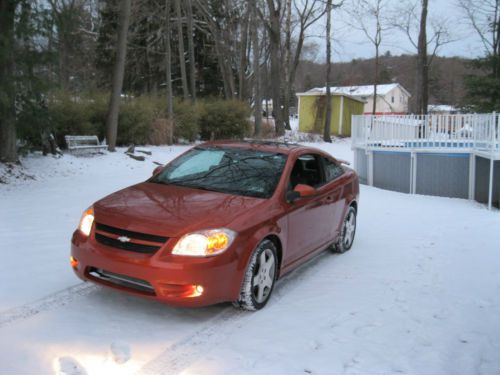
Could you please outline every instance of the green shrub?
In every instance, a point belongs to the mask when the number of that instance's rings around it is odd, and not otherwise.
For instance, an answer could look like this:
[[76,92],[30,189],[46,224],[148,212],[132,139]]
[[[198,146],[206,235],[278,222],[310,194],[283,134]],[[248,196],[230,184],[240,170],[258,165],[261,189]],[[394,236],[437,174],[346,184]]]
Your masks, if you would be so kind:
[[141,97],[123,100],[120,107],[117,142],[118,145],[139,144],[144,144],[148,143],[149,137],[152,130],[152,126],[155,120],[163,116],[163,115],[158,98],[155,98],[143,96]]
[[177,142],[181,138],[182,138],[191,142],[195,141],[200,131],[199,123],[201,112],[203,108],[203,105],[198,103],[194,104],[188,101],[181,101],[179,100],[174,102],[174,137]]
[[250,109],[246,103],[235,100],[212,100],[205,103],[201,112],[200,123],[201,137],[206,140],[211,139],[228,139],[243,138],[249,131],[249,121]]
[[[52,132],[59,146],[65,146],[64,135],[97,135],[101,141],[106,135],[105,125],[109,99],[109,93],[96,92],[77,95],[63,92],[51,93],[42,103],[26,103],[18,115],[19,136],[33,146],[40,147],[42,133]],[[186,101],[176,100],[174,104],[174,142],[183,139],[192,142],[201,134],[203,139],[243,138],[249,131],[249,118],[250,110],[244,102],[213,99],[205,101],[201,100],[196,104]],[[123,98],[120,107],[117,142],[118,145],[139,144],[166,144],[170,126],[166,118],[166,101],[165,97],[149,96]]]

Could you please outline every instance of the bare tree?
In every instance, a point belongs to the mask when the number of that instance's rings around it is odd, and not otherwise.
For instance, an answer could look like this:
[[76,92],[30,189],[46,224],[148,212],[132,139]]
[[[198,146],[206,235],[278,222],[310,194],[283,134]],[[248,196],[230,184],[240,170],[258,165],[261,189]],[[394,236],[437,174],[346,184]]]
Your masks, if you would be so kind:
[[183,96],[186,101],[189,97],[189,92],[187,80],[186,67],[185,59],[184,38],[182,19],[181,3],[180,0],[175,0],[175,6],[177,22],[178,40],[179,64],[180,66]]
[[171,4],[170,0],[165,0],[165,42],[166,52],[165,56],[166,76],[166,90],[167,110],[168,132],[167,144],[171,145],[173,142],[173,132],[174,122],[173,101],[172,79],[171,66]]
[[428,4],[428,0],[421,0],[421,11],[419,32],[417,49],[418,53],[417,64],[417,89],[416,93],[417,113],[423,114],[427,114],[429,88],[428,75],[429,71],[427,49],[427,24]]
[[251,30],[253,61],[252,60],[253,72],[253,89],[254,113],[255,123],[254,134],[257,138],[261,135],[262,113],[262,102],[260,68],[260,47],[258,29],[258,23],[259,19],[257,15],[257,0],[251,0],[250,4],[251,10]]
[[269,37],[270,63],[271,66],[270,71],[271,76],[270,81],[272,96],[276,133],[279,136],[284,135],[285,131],[285,128],[283,120],[283,112],[281,106],[282,66],[281,45],[281,22],[283,7],[282,0],[266,0],[267,8],[267,13],[265,16],[259,9],[259,14],[267,30],[267,33]]
[[248,42],[249,28],[250,12],[250,8],[247,4],[244,9],[243,17],[240,29],[241,38],[240,43],[240,59],[238,76],[239,84],[238,96],[239,100],[245,99],[246,85],[246,75],[248,64]]
[[0,0],[0,161],[9,162],[17,161],[16,137],[15,116],[15,96],[13,76],[14,68],[14,56],[13,52],[15,39],[14,38],[14,27],[15,23],[16,1],[6,0]]
[[[299,29],[294,53],[290,52],[287,52],[287,57],[290,56],[291,60],[287,62],[286,66],[290,65],[287,70],[288,74],[285,74],[285,103],[284,110],[287,121],[289,121],[289,108],[290,100],[295,83],[297,69],[301,59],[307,34],[307,30],[312,26],[320,19],[324,16],[326,8],[323,4],[323,0],[294,0],[293,3],[298,24],[298,29]],[[291,49],[291,44],[286,46]]]
[[229,33],[225,33],[215,16],[213,14],[208,0],[194,0],[194,4],[203,17],[207,29],[214,41],[214,45],[218,61],[218,64],[221,74],[223,80],[225,97],[229,99],[233,98],[235,93],[235,85],[231,60],[232,56],[229,49],[231,43],[226,39],[229,37],[234,37]]
[[332,142],[331,135],[331,114],[332,110],[331,101],[331,89],[330,85],[331,75],[331,26],[332,0],[326,0],[326,13],[327,17],[326,26],[326,113],[325,118],[324,133],[323,138],[325,142]]
[[193,37],[194,31],[194,24],[192,4],[192,0],[186,0],[185,5],[186,9],[187,27],[188,50],[189,66],[189,70],[190,88],[192,101],[195,102],[196,100],[196,72],[195,61],[194,42]]
[[326,109],[325,120],[324,133],[323,138],[325,142],[332,142],[331,137],[331,117],[332,113],[331,92],[331,64],[332,66],[331,57],[331,14],[333,9],[341,7],[344,1],[334,5],[332,0],[326,0],[326,14],[327,18],[326,25]]
[[500,51],[500,0],[484,0],[480,1],[466,0],[458,0],[458,4],[465,14],[468,21],[479,37],[484,47],[486,55],[492,58],[493,70],[494,76],[498,78],[500,75],[500,63],[499,59]]
[[[428,95],[429,89],[428,74],[430,66],[440,47],[453,41],[448,30],[447,20],[441,15],[430,20],[431,31],[430,38],[427,36],[428,12],[428,0],[420,0],[420,13],[418,10],[418,3],[412,0],[408,0],[401,3],[400,7],[396,9],[392,22],[393,26],[405,33],[408,39],[417,52],[417,64],[415,90],[415,112],[422,114],[427,114]],[[433,51],[429,54],[429,50]]]
[[131,0],[122,0],[120,8],[119,27],[116,58],[113,73],[112,91],[108,111],[106,123],[107,132],[108,148],[109,151],[115,151],[118,127],[118,120],[120,101],[123,84],[126,57],[128,28],[130,18]]
[[284,84],[285,92],[283,109],[286,129],[290,130],[290,116],[289,111],[291,96],[290,72],[291,58],[291,37],[292,32],[291,28],[292,18],[292,0],[286,0],[286,12],[285,35],[285,47],[284,76],[285,80]]
[[380,48],[385,32],[391,28],[390,24],[383,15],[384,9],[387,5],[387,0],[357,0],[352,8],[348,10],[351,20],[349,23],[350,26],[362,31],[365,36],[374,47],[375,51],[375,60],[374,58],[375,71],[373,79],[374,97],[373,102],[372,113],[376,114],[377,96],[377,87],[379,83],[380,59]]

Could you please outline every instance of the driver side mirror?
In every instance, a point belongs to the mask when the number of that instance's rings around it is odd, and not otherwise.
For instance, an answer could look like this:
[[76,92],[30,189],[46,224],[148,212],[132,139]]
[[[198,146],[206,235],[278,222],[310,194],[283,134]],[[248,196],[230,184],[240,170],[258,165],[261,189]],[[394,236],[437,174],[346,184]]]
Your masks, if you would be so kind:
[[309,197],[315,195],[317,190],[313,187],[309,185],[301,184],[297,184],[299,185],[296,185],[293,191],[289,191],[286,196],[287,201],[291,203],[292,203],[299,198]]

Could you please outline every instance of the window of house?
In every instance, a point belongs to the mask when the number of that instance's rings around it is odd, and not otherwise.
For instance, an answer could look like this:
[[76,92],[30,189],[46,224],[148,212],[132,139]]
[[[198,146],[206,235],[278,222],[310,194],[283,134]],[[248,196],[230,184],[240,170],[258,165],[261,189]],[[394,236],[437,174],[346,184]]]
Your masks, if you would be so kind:
[[394,96],[392,96],[391,99],[391,103],[394,103]]

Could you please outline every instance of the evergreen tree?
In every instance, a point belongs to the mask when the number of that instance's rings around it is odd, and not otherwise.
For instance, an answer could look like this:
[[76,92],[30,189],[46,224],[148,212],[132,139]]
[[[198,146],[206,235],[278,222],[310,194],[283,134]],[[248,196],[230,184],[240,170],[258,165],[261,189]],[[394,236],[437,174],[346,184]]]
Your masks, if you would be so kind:
[[482,74],[470,75],[465,77],[465,84],[467,92],[464,102],[464,108],[469,111],[476,112],[485,112],[500,111],[500,77],[498,73],[499,60],[499,56],[490,55],[490,56],[481,59],[477,59],[472,62],[472,66],[482,72]]

